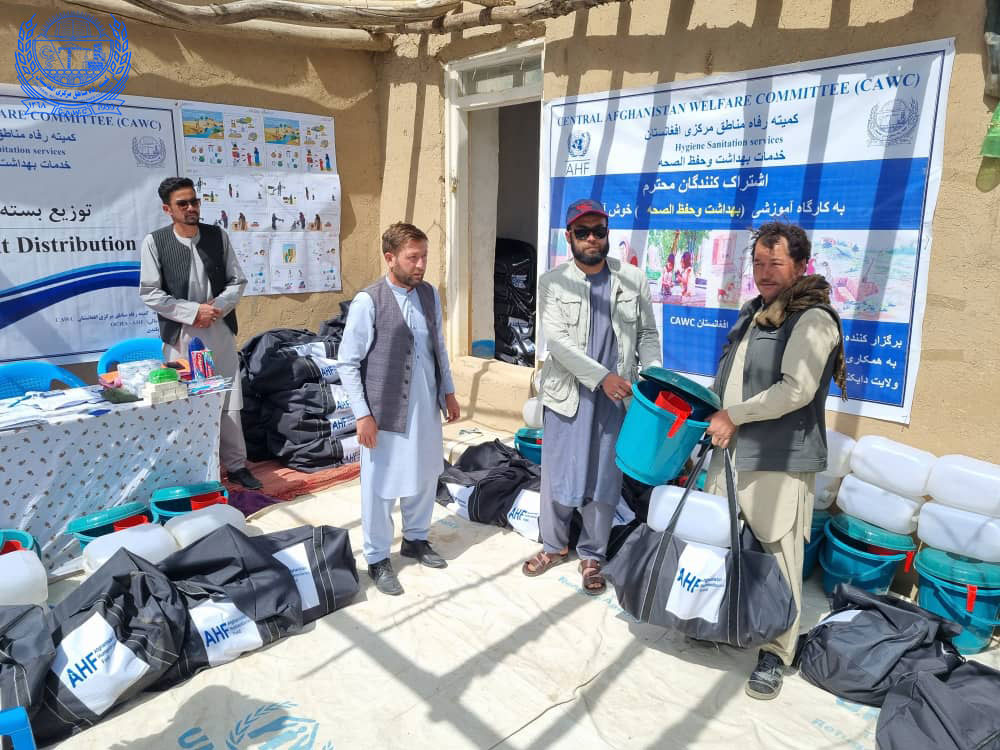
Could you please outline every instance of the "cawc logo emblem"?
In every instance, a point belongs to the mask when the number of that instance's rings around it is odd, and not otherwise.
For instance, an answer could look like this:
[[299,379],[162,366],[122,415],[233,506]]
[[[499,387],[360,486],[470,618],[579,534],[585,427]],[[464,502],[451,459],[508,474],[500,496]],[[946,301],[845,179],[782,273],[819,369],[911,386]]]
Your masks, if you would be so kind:
[[157,167],[163,165],[166,155],[166,145],[162,138],[151,136],[138,136],[132,138],[132,151],[137,165],[145,167]]
[[571,158],[582,158],[587,155],[591,141],[591,137],[589,131],[572,131],[569,136],[568,143],[568,151]]
[[919,105],[916,99],[910,99],[909,103],[896,99],[872,106],[868,122],[869,146],[876,145],[891,145],[911,143],[913,134],[919,122]]
[[125,25],[112,15],[105,31],[97,19],[90,16],[68,14],[54,18],[38,30],[34,16],[21,25],[15,64],[28,111],[48,111],[53,113],[82,116],[108,112],[119,114],[124,101],[116,98],[125,86],[130,66],[130,55]]
[[[296,702],[286,702],[266,704],[237,721],[226,737],[225,750],[246,750],[253,748],[272,750],[334,750],[333,743],[319,739],[320,724],[313,719],[289,715],[286,710],[296,707]],[[177,746],[183,750],[217,750],[217,746],[212,743],[201,727],[193,727],[178,737]]]

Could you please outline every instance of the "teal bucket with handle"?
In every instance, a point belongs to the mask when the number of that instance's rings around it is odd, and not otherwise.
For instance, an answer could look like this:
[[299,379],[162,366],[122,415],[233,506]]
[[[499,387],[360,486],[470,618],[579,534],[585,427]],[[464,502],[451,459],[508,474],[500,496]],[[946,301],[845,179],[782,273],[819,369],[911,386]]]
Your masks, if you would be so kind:
[[[876,594],[887,593],[899,566],[911,556],[916,545],[909,536],[890,532],[845,514],[830,518],[825,527],[823,545],[819,555],[819,562],[823,570],[823,589],[829,597],[838,583],[844,582]],[[899,550],[898,554],[875,554],[867,551],[868,546],[876,546],[886,550]]]
[[[632,385],[632,399],[616,444],[616,464],[626,474],[648,485],[662,485],[679,476],[688,458],[703,436],[709,424],[705,420],[721,406],[718,396],[694,381],[659,367],[651,367],[642,371],[639,381]],[[690,407],[690,415],[684,418],[656,405],[656,399],[665,390],[685,401]]]
[[939,550],[925,547],[917,556],[915,566],[919,575],[918,602],[922,608],[951,620],[962,626],[963,630],[952,642],[960,653],[967,655],[982,652],[989,644],[995,627],[1000,625],[1000,565],[982,562]]
[[825,537],[824,530],[831,515],[826,511],[816,509],[813,513],[809,542],[805,544],[803,563],[803,579],[809,578],[814,572],[816,568]]

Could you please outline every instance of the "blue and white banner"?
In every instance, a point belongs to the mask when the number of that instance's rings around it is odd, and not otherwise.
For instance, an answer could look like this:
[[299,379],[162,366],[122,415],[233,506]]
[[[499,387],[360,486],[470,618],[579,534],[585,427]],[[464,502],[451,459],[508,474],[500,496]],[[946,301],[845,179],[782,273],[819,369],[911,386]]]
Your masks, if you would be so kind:
[[547,269],[570,258],[563,227],[567,205],[582,196],[601,200],[610,216],[611,254],[643,268],[661,316],[665,367],[710,382],[727,335],[742,304],[756,296],[750,259],[749,232],[768,220],[799,223],[810,234],[814,252],[807,272],[824,274],[833,288],[833,304],[844,320],[849,402],[842,402],[836,388],[827,403],[829,409],[908,423],[919,361],[933,212],[940,182],[946,99],[954,53],[951,39],[648,88],[553,100],[544,106],[539,268]]
[[155,316],[138,299],[139,248],[146,233],[166,223],[156,188],[165,177],[178,174],[174,135],[175,110],[172,102],[128,97],[120,112],[84,115],[54,113],[31,108],[18,86],[0,86],[0,363],[39,357],[62,363],[94,360],[118,339],[158,334]]

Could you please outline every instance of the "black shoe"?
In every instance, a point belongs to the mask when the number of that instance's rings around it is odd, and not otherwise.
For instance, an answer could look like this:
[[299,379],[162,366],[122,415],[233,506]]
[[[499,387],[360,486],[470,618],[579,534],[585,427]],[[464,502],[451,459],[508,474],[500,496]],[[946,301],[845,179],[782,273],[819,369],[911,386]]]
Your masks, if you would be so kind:
[[237,470],[227,472],[227,478],[231,481],[239,484],[251,490],[257,490],[262,488],[262,484],[251,472],[248,468],[244,467]]
[[447,562],[433,550],[429,543],[425,540],[416,540],[412,541],[404,538],[401,545],[400,554],[403,556],[417,559],[422,565],[433,568],[443,568],[447,567]]
[[402,595],[404,590],[392,568],[390,560],[387,558],[368,566],[368,573],[374,582],[377,589],[381,592],[388,595],[395,596]]
[[757,665],[749,678],[745,688],[746,695],[759,700],[767,700],[774,699],[780,692],[782,686],[784,665],[780,657],[772,653],[760,651]]

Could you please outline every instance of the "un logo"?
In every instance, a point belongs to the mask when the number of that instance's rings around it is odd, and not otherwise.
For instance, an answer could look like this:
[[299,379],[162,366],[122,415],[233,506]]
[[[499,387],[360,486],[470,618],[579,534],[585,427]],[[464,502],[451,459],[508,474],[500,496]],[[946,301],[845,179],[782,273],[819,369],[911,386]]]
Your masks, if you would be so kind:
[[901,100],[894,100],[875,105],[871,109],[868,123],[869,145],[891,145],[911,143],[913,134],[919,123],[920,108],[916,99],[912,99],[908,102]]
[[568,140],[568,149],[569,155],[573,158],[581,158],[585,157],[589,149],[591,138],[589,132],[585,131],[572,131]]
[[80,15],[62,15],[51,20],[38,30],[34,16],[21,25],[15,61],[17,74],[26,98],[25,103],[29,111],[38,110],[50,111],[57,114],[88,115],[104,112],[120,113],[119,108],[125,102],[116,98],[124,87],[131,64],[125,25],[112,15],[106,32],[96,18]]

